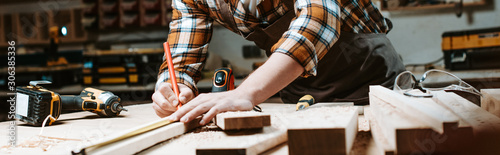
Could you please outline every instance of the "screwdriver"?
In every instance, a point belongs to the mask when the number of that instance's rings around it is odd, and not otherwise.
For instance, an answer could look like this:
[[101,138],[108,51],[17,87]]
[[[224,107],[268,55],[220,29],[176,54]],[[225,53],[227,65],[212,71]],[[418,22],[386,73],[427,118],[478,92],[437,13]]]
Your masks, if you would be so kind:
[[303,95],[305,96],[301,97],[297,103],[296,107],[296,111],[304,109],[314,104],[315,104],[315,98],[314,100],[313,96],[309,95]]

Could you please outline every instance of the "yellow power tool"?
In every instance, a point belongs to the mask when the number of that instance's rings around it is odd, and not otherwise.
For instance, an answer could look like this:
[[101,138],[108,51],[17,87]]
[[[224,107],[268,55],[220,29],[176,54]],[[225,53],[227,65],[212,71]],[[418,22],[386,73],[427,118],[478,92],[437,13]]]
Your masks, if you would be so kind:
[[121,105],[119,97],[108,91],[104,91],[93,88],[85,88],[80,95],[60,95],[57,93],[46,89],[40,86],[40,84],[49,84],[52,82],[46,81],[31,81],[29,86],[17,87],[16,92],[16,118],[33,126],[41,126],[46,118],[50,115],[51,117],[47,120],[46,124],[50,125],[57,120],[60,115],[62,110],[80,111],[90,111],[95,113],[102,117],[114,117],[119,115],[121,111],[128,111]]

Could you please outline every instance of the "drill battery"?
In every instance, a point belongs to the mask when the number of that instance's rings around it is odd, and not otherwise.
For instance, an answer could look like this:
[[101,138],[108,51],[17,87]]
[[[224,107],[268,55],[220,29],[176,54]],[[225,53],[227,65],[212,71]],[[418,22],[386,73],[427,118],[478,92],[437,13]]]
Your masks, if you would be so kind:
[[25,86],[21,87],[17,87],[16,100],[16,118],[31,125],[36,126],[42,126],[43,122],[50,114],[53,118],[48,119],[46,123],[50,125],[57,120],[61,113],[61,102],[60,95],[56,93],[40,87],[38,86]]

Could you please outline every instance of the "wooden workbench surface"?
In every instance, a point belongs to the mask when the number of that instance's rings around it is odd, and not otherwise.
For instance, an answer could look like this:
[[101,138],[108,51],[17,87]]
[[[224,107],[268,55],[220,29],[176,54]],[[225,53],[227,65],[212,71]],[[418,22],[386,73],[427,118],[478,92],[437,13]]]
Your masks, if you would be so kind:
[[[38,147],[12,148],[6,148],[8,136],[8,129],[10,121],[0,123],[0,147],[1,145],[0,154],[12,153],[13,154],[69,154],[73,148],[79,145],[87,144],[88,140],[99,140],[106,136],[135,127],[139,125],[158,120],[159,118],[155,113],[150,104],[143,104],[139,105],[125,106],[130,111],[126,112],[122,112],[118,117],[112,118],[101,118],[96,114],[89,112],[78,112],[66,114],[62,114],[56,122],[52,126],[48,126],[43,129],[42,136],[62,138],[65,140],[47,139],[45,143],[36,143],[39,139],[38,134],[40,133],[41,127],[35,127],[27,125],[23,122],[17,121],[17,145],[26,146],[28,143]],[[57,144],[53,142],[57,140]]]
[[[126,106],[130,112],[122,112],[119,117],[113,118],[101,118],[95,114],[90,112],[79,112],[61,115],[59,119],[51,126],[45,127],[41,137],[37,136],[42,128],[29,126],[21,122],[17,121],[17,145],[24,147],[9,148],[7,143],[9,122],[0,122],[0,147],[1,145],[0,154],[69,154],[71,150],[81,145],[87,144],[89,140],[94,140],[101,139],[114,133],[126,130],[135,127],[139,125],[148,123],[159,119],[151,107],[151,104],[144,104],[140,105]],[[208,143],[212,140],[219,138],[227,138],[228,134],[222,131],[212,124],[204,127],[198,128],[191,132],[156,145],[139,153],[142,154],[165,154],[170,152],[172,154],[195,154],[195,149],[198,144]],[[358,138],[355,143],[351,153],[358,154],[365,154],[370,142],[371,136],[369,132],[363,131],[358,134]],[[263,111],[268,112],[272,114],[278,112],[290,112],[295,111],[295,104],[261,104]],[[279,120],[272,120],[273,126],[265,129],[261,136],[273,136],[273,134],[264,135],[268,132],[282,131],[283,127]],[[273,154],[288,154],[286,143],[266,152]],[[363,123],[360,124],[360,130],[369,130],[362,127]],[[53,137],[43,140],[40,144],[40,138]],[[257,140],[260,133],[254,133]]]

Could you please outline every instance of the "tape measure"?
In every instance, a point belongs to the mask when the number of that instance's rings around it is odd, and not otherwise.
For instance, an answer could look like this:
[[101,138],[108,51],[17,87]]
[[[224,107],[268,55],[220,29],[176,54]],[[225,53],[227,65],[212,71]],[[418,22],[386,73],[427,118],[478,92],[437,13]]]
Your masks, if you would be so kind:
[[215,69],[214,75],[212,79],[212,92],[221,92],[231,90],[235,89],[234,88],[234,78],[233,74],[232,69],[228,68],[220,68],[216,70]]

